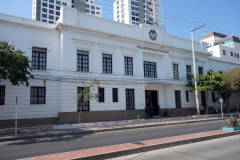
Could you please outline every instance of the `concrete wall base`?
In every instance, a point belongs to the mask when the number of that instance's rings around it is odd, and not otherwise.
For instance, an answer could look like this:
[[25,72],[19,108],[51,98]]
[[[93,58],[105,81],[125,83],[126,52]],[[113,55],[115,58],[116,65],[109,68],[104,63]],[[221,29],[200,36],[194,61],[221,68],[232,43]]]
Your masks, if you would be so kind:
[[[141,119],[148,118],[144,109],[141,110],[126,110],[106,111],[88,111],[82,112],[81,115],[80,122],[83,123],[95,122],[112,121],[120,120]],[[172,109],[160,109],[161,118],[162,117],[164,117],[164,112],[167,111],[168,113],[168,117],[175,116],[180,116],[195,115],[196,113],[196,109],[194,108],[174,108]],[[68,123],[78,123],[78,120],[79,112],[63,112],[59,113],[59,123],[65,124]],[[213,107],[209,107],[209,114],[212,114],[214,110],[213,111]]]
[[[144,109],[139,109],[141,110],[125,110],[107,111],[87,111],[81,112],[81,116],[80,121],[82,123],[94,122],[109,121],[123,120],[138,119],[138,118],[141,119],[147,118],[147,116]],[[60,113],[59,114],[59,123],[65,124],[68,123],[78,123],[79,112],[62,112]]]
[[[81,113],[81,118],[80,122],[82,123],[97,122],[112,121],[121,120],[142,119],[148,118],[146,114],[145,109],[141,109],[139,110],[127,110],[105,111],[85,111]],[[58,117],[41,118],[31,119],[18,119],[18,126],[29,125],[58,123],[62,124],[73,123],[78,123],[78,120],[79,112],[60,112]],[[167,111],[168,115],[168,117],[170,117],[193,115],[197,112],[195,108],[173,108],[171,109],[160,109],[160,113],[161,117],[164,117],[164,112]],[[14,126],[15,124],[15,120],[0,120],[0,127],[5,127]],[[213,114],[215,112],[214,111],[213,107],[209,107],[209,114]]]
[[[160,109],[160,113],[161,117],[164,117],[164,113],[166,110],[168,117],[170,117],[175,116],[173,117],[180,116],[195,115],[197,112],[195,108],[172,108],[170,109]],[[214,108],[212,107],[208,107],[208,114],[214,114]],[[203,112],[206,113],[206,112],[207,111]]]

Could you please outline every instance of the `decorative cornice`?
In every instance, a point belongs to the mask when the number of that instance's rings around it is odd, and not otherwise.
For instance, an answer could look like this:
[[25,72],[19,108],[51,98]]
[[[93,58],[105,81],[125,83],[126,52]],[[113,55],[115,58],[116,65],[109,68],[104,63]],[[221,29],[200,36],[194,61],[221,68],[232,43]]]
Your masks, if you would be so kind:
[[122,46],[120,47],[121,51],[129,53],[136,53],[137,51],[137,49],[130,48]]
[[95,42],[89,39],[90,40],[86,39],[72,38],[74,39],[72,39],[75,44],[86,46],[90,46],[90,47],[94,45]]
[[113,44],[108,44],[97,42],[99,43],[97,43],[100,48],[105,49],[112,50],[116,50],[118,46]]

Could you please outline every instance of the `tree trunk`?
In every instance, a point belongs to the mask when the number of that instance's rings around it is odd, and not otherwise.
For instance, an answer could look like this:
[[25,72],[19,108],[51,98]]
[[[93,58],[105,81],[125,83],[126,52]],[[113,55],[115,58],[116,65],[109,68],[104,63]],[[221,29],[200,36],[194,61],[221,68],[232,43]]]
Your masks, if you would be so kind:
[[80,123],[80,118],[81,112],[84,102],[85,101],[83,101],[81,106],[79,114],[79,118],[78,123]]
[[207,94],[206,107],[206,114],[208,114],[208,91],[207,89]]

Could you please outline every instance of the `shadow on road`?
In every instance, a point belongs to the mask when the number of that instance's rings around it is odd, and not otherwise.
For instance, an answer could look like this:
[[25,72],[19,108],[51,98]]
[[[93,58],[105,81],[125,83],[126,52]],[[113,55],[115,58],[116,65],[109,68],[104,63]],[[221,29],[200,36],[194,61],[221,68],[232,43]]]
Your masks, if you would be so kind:
[[85,136],[89,136],[93,134],[94,133],[88,133],[84,134],[79,134],[63,136],[51,136],[43,138],[39,138],[27,139],[21,139],[14,141],[9,142],[5,145],[11,146],[12,145],[19,145],[34,144],[38,143],[53,142],[58,142],[69,141],[81,138]]

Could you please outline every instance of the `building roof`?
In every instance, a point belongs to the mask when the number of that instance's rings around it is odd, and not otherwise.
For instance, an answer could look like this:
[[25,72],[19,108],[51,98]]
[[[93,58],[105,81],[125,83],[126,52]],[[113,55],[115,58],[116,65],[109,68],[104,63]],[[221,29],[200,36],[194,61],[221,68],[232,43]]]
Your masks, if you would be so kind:
[[201,40],[214,36],[221,37],[219,38],[224,38],[228,36],[226,35],[212,31],[213,32],[210,32],[201,36]]

